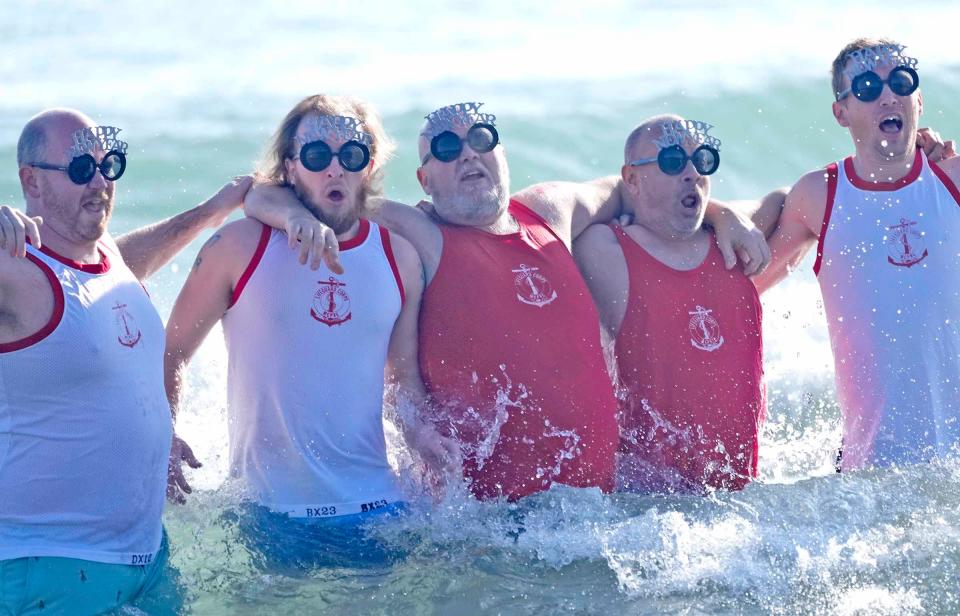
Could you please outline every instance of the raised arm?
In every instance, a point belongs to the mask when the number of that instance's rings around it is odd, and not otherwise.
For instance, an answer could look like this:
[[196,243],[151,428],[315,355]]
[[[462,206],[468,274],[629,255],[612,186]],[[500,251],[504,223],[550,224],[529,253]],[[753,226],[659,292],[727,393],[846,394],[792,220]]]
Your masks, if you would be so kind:
[[619,217],[623,208],[623,200],[620,193],[621,180],[619,176],[608,176],[585,182],[546,182],[533,185],[516,193],[514,198],[536,212],[547,221],[570,248],[574,240],[593,223],[605,223]]
[[772,254],[771,265],[764,271],[752,279],[760,292],[763,293],[787,276],[792,269],[796,268],[810,248],[815,245],[819,236],[826,206],[827,194],[827,183],[823,170],[816,170],[803,176],[787,195],[776,227],[769,239],[769,243]]
[[25,257],[25,244],[27,237],[33,245],[39,248],[41,244],[39,229],[43,222],[40,216],[31,217],[11,206],[3,205],[0,208],[0,250],[7,251],[12,257]]
[[[180,408],[184,369],[211,329],[222,317],[230,305],[235,284],[255,250],[260,225],[253,220],[241,220],[228,225],[213,235],[202,248],[175,303],[166,328],[166,351],[164,361],[165,387],[174,423]],[[175,435],[169,464],[167,497],[172,501],[182,503],[191,490],[181,471],[183,461],[195,469],[199,465],[190,448]]]
[[193,240],[205,229],[218,227],[223,224],[229,214],[243,203],[243,198],[252,183],[252,176],[238,176],[206,201],[191,209],[167,219],[132,231],[117,238],[116,243],[125,263],[140,280],[146,279],[162,267]]

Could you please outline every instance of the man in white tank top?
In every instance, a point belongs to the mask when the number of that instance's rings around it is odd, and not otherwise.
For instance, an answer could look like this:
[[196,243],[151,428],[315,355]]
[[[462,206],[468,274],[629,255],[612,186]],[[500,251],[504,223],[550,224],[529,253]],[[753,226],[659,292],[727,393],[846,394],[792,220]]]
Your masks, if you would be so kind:
[[[241,482],[248,505],[241,522],[246,540],[260,536],[253,550],[272,566],[328,564],[335,553],[359,542],[364,552],[377,551],[349,530],[343,545],[331,540],[333,526],[346,530],[373,513],[393,510],[405,499],[387,459],[382,420],[385,364],[389,380],[399,386],[401,397],[421,403],[425,395],[417,364],[417,319],[423,283],[422,265],[411,244],[362,217],[367,195],[380,191],[381,169],[392,148],[371,106],[348,98],[318,95],[305,98],[287,115],[273,139],[261,172],[266,179],[291,186],[337,236],[340,263],[314,270],[302,267],[295,241],[251,218],[223,226],[204,246],[176,302],[167,329],[167,385],[172,408],[178,408],[182,369],[211,329],[221,319],[228,351],[228,411],[230,427],[230,474]],[[191,490],[175,464],[170,488],[186,494]],[[414,430],[412,445],[426,447],[440,441],[418,438],[427,432]],[[190,450],[177,438],[175,448]]]
[[[141,283],[207,226],[220,223],[241,202],[250,180],[232,184],[199,208],[113,240],[106,231],[114,204],[115,184],[126,168],[126,146],[115,127],[96,126],[87,116],[72,110],[54,108],[30,119],[19,138],[17,154],[26,215],[5,207],[0,213],[5,249],[0,252],[0,495],[0,613],[42,610],[52,613],[96,614],[138,599],[165,577],[167,548],[161,525],[171,428],[162,380],[163,326]],[[36,227],[42,221],[42,244]]]
[[846,46],[833,62],[833,113],[838,123],[849,130],[856,151],[848,158],[804,175],[791,189],[771,243],[774,264],[760,277],[759,288],[766,289],[784,277],[812,246],[818,246],[815,270],[821,287],[835,361],[838,398],[843,415],[844,435],[838,470],[923,461],[950,451],[960,435],[960,255],[956,249],[960,228],[960,158],[953,157],[934,164],[917,146],[917,125],[923,106],[915,60],[907,55],[903,46],[886,39],[859,39]]

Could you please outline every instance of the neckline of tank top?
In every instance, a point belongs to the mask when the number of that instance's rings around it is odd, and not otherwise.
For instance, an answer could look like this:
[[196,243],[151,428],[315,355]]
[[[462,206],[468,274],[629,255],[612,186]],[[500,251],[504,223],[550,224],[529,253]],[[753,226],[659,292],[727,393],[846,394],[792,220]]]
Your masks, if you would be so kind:
[[913,165],[908,173],[900,179],[889,182],[875,182],[863,179],[857,173],[853,161],[853,156],[847,157],[843,162],[844,172],[848,180],[855,188],[866,191],[871,191],[886,192],[898,190],[907,186],[914,182],[920,175],[923,164],[922,150],[917,147]]
[[369,236],[371,224],[366,218],[359,218],[359,227],[355,236],[348,240],[339,243],[339,250],[342,251],[353,249],[363,244]]
[[471,231],[471,230],[489,237],[492,238],[509,238],[521,236],[524,228],[517,218],[512,214],[510,214],[512,221],[516,226],[516,230],[507,233],[499,234],[476,227],[468,225],[460,225],[444,222],[439,225],[446,228],[459,229]]
[[[68,258],[50,249],[46,244],[36,249],[42,253],[66,266],[79,271],[90,274],[103,274],[109,272],[111,265],[108,256],[98,242],[97,249],[100,258],[98,263],[85,264]],[[26,237],[26,243],[32,245],[30,239]]]
[[652,254],[623,228],[617,227],[626,239],[637,248],[652,262],[659,267],[675,276],[682,277],[688,277],[696,275],[709,266],[715,255],[714,253],[720,251],[716,246],[715,237],[713,233],[709,231],[705,231],[708,237],[708,248],[706,254],[701,262],[693,268],[683,270],[674,268],[664,263]]

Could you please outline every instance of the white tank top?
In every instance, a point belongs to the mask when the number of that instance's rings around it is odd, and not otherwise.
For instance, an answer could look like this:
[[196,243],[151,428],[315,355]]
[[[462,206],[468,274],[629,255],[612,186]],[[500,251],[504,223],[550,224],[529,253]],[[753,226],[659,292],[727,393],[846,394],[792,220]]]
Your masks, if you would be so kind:
[[163,358],[165,339],[163,324],[147,293],[116,252],[100,244],[101,262],[90,266],[72,262],[49,251],[27,246],[28,258],[44,271],[55,294],[54,316],[41,331],[27,339],[0,346],[0,560],[30,556],[56,556],[119,564],[149,564],[160,546],[168,460],[172,431],[170,412],[164,389]]
[[357,237],[340,245],[343,275],[335,275],[323,265],[316,272],[299,263],[284,234],[264,226],[257,251],[235,289],[233,304],[222,320],[228,355],[228,404],[231,475],[241,478],[253,499],[274,511],[297,517],[325,517],[366,512],[403,499],[396,478],[387,460],[382,418],[384,370],[391,334],[403,302],[402,287],[387,232],[362,218]]
[[844,421],[844,435],[841,468],[845,470],[871,465],[919,462],[947,452],[960,436],[960,247],[960,193],[944,172],[918,151],[909,174],[897,182],[870,184],[856,176],[851,158],[827,167],[828,198],[815,267],[822,293],[835,361],[837,390]]

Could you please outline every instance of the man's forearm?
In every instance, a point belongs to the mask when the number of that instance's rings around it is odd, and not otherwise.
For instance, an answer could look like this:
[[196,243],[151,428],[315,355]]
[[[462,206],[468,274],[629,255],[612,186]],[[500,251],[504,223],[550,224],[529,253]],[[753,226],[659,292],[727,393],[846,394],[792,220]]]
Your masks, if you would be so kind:
[[214,224],[213,217],[200,205],[187,211],[162,221],[135,230],[118,237],[116,242],[125,263],[140,280],[146,279],[166,264],[178,253],[197,237],[200,232]]
[[293,190],[287,187],[268,184],[260,184],[252,188],[246,196],[244,206],[247,217],[253,217],[271,227],[278,229],[286,229],[288,222],[292,216],[307,214],[307,210],[296,195]]
[[759,200],[751,200],[724,202],[712,199],[708,203],[706,211],[706,221],[712,225],[716,226],[724,210],[734,211],[744,218],[751,220],[756,227],[763,233],[765,238],[769,238],[776,229],[788,189],[780,188],[769,193]]

